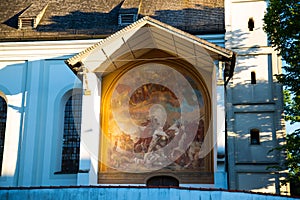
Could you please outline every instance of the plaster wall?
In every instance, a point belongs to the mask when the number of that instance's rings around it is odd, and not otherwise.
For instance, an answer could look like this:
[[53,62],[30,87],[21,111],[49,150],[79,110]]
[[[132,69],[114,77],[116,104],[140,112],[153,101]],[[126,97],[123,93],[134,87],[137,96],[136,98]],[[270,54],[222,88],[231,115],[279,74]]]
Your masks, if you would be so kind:
[[[281,73],[281,62],[277,52],[268,45],[267,36],[262,29],[263,25],[263,17],[268,2],[252,0],[248,1],[225,0],[225,23],[226,21],[225,47],[230,48],[238,54],[234,76],[227,88],[226,102],[228,135],[228,151],[229,189],[233,189],[259,191],[273,193],[280,193],[285,192],[285,189],[279,187],[279,180],[282,175],[274,172],[274,170],[267,169],[268,166],[280,164],[282,158],[279,152],[267,153],[273,148],[277,146],[284,136],[284,126],[282,123],[282,112],[283,106],[281,85],[277,83],[274,74]],[[255,145],[251,144],[250,139],[250,130],[254,128],[258,129],[259,133],[260,145]],[[248,22],[251,17],[254,21],[254,29],[251,31],[248,26]],[[255,79],[256,83],[251,82],[251,73],[255,73]]]
[[0,54],[0,88],[1,94],[7,101],[8,106],[7,117],[2,174],[0,178],[0,186],[22,186],[45,185],[75,185],[77,179],[76,175],[54,175],[55,172],[60,170],[61,151],[63,128],[63,111],[64,105],[67,99],[68,92],[75,88],[81,88],[81,83],[78,79],[65,65],[64,60],[96,42],[94,39],[89,41],[67,41],[45,42],[21,42],[16,44],[11,42],[1,43]]
[[230,192],[214,190],[206,190],[186,188],[156,188],[134,187],[125,187],[119,186],[115,187],[109,186],[111,187],[80,187],[66,188],[62,187],[54,188],[25,188],[21,190],[13,188],[0,190],[0,198],[9,200],[18,199],[26,199],[30,200],[39,199],[47,199],[70,200],[79,200],[84,199],[91,200],[95,200],[100,198],[105,200],[116,199],[148,200],[150,196],[154,200],[166,199],[181,200],[193,200],[204,199],[217,200],[222,199],[226,200],[233,199],[242,199],[265,200],[291,200],[297,198],[293,198],[284,196],[277,196],[261,194],[246,193],[240,192]]
[[[83,141],[81,145],[80,160],[80,168],[83,172],[76,175],[54,174],[60,171],[63,128],[63,112],[64,106],[68,98],[71,94],[71,90],[75,88],[82,88],[82,85],[78,78],[71,72],[65,64],[64,60],[99,41],[100,40],[77,40],[75,41],[56,41],[7,43],[1,43],[0,66],[0,87],[1,95],[7,100],[8,108],[4,155],[2,175],[0,178],[0,185],[5,186],[29,186],[52,185],[83,185],[97,184],[98,146],[99,139],[95,136],[99,136],[99,106],[101,90],[101,80],[93,74],[88,75],[89,79],[89,85],[92,95],[90,96],[83,96],[83,107],[89,107],[90,109],[83,110],[82,132],[87,132],[91,135],[94,135],[95,147],[91,153],[86,147]],[[214,95],[220,102],[213,110],[219,109],[216,113],[222,112],[214,119],[224,125],[224,118],[223,86],[221,86]],[[226,174],[223,167],[216,167],[216,171],[215,182],[218,187],[226,188]],[[220,139],[224,139],[224,129],[223,125],[215,125],[222,129]],[[224,141],[220,141],[220,148],[222,152]],[[220,41],[211,36],[211,40]],[[211,84],[216,84],[214,79]],[[87,88],[84,82],[83,88]],[[92,112],[94,115],[90,121]]]

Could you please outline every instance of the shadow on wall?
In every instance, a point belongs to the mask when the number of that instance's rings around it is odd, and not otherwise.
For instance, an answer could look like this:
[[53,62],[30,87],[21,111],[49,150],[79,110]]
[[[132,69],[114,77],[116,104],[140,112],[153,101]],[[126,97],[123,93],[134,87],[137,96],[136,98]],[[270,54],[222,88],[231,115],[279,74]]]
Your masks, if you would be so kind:
[[[250,71],[252,67],[253,69],[259,66],[257,65],[249,65],[249,59],[254,58],[256,58],[252,55],[248,55],[250,56],[243,56],[243,57],[241,56],[237,58],[236,64],[235,73],[239,73],[245,71],[249,72],[249,69]],[[236,79],[234,76],[233,78],[236,80]],[[250,76],[249,77],[250,79]]]
[[[269,167],[277,165],[281,165],[285,157],[284,152],[276,151],[269,152],[284,141],[284,133],[282,125],[279,122],[283,112],[282,107],[282,86],[277,83],[270,83],[261,80],[256,84],[238,84],[231,88],[227,88],[231,98],[230,100],[232,107],[226,107],[235,114],[229,117],[227,122],[231,124],[231,132],[228,136],[228,147],[230,150],[229,157],[234,157],[234,164],[238,169],[242,169],[242,173],[237,171],[237,180],[238,184],[237,188],[241,190],[246,190],[261,191],[265,189],[272,190],[279,190],[279,176],[284,177],[284,174],[278,174],[276,170],[271,168],[267,169]],[[254,129],[259,130],[257,140],[255,135],[250,133]],[[257,141],[253,142],[253,137]]]
[[246,103],[252,104],[273,103],[282,99],[282,94],[281,96],[279,92],[280,92],[282,88],[280,84],[276,83],[271,84],[265,81],[259,80],[256,81],[256,84],[252,84],[251,85],[250,80],[246,82],[248,83],[243,84],[241,83],[237,84],[231,89],[232,93],[232,103],[235,104],[248,104]]
[[271,193],[269,192],[276,193],[276,187],[279,188],[279,178],[280,178],[279,174],[266,174],[257,172],[251,173],[238,173],[237,178],[238,176],[239,184],[239,190],[243,190],[257,192],[264,192]]
[[26,73],[26,67],[23,66],[27,64],[26,63],[25,61],[22,62],[17,64],[11,65],[7,65],[6,67],[2,68],[0,68],[0,89],[4,94],[9,95],[16,95],[25,92],[24,89],[24,85],[26,82],[25,78],[24,73]]
[[[230,47],[232,50],[237,52],[236,66],[234,70],[234,74],[231,80],[239,86],[240,85],[246,83],[244,86],[247,87],[247,84],[252,82],[252,72],[256,72],[259,77],[255,78],[256,83],[261,83],[259,84],[267,86],[267,82],[265,80],[270,79],[267,74],[268,67],[269,67],[267,63],[260,54],[257,53],[261,50],[256,45],[248,46],[244,43],[250,38],[250,33],[240,30],[242,29],[236,29],[238,30],[227,32],[226,35],[226,46]],[[261,59],[261,61],[266,63],[258,63],[256,59]],[[266,65],[265,68],[262,68],[262,65]],[[264,80],[261,80],[260,80],[263,76]],[[258,99],[263,99],[262,97]]]
[[[31,176],[36,177],[42,176],[38,173],[44,164],[40,162],[45,154],[39,149],[46,148],[39,143],[46,143],[44,137],[40,137],[38,133],[45,133],[51,129],[53,133],[59,132],[57,126],[52,123],[56,115],[55,108],[56,104],[48,99],[55,98],[57,94],[70,89],[77,86],[75,82],[69,82],[77,77],[72,72],[64,63],[65,56],[63,57],[57,57],[46,60],[24,61],[18,61],[6,62],[0,61],[0,90],[6,96],[8,108],[6,130],[4,149],[4,155],[2,173],[0,177],[0,185],[7,186],[13,186],[18,185],[19,179],[26,179],[26,173],[20,174],[20,172],[32,167],[35,165],[37,173]],[[27,156],[32,156],[28,148],[33,149],[40,154],[34,154],[32,163],[26,163]],[[50,76],[46,71],[55,68],[51,73],[51,77],[59,79],[56,81],[51,81]],[[61,68],[61,65],[65,65],[65,69]],[[44,170],[49,168],[44,166]],[[65,87],[62,83],[66,82]],[[38,118],[39,123],[35,122]],[[65,88],[66,85],[71,88]],[[28,141],[34,141],[29,144]],[[27,182],[33,181],[28,179]],[[40,65],[41,61],[44,65]],[[32,144],[32,147],[27,147]],[[62,87],[55,87],[59,85]]]
[[226,44],[227,42],[227,46],[229,46],[234,49],[237,49],[243,47],[242,42],[242,41],[246,40],[249,36],[249,33],[246,32],[241,30],[242,29],[236,29],[235,31],[231,31],[226,33],[227,39]]
[[[26,61],[22,61],[12,65],[6,65],[3,63],[5,67],[2,68],[0,61],[0,91],[3,92],[7,99],[7,103],[8,109],[7,118],[6,122],[13,121],[14,130],[10,130],[10,125],[6,124],[6,131],[4,147],[4,151],[2,167],[2,172],[0,178],[0,185],[6,186],[9,185],[14,185],[17,181],[17,174],[18,168],[17,166],[18,160],[13,161],[15,158],[18,159],[16,155],[11,155],[7,156],[7,149],[9,149],[13,149],[16,153],[18,150],[18,144],[10,146],[9,148],[7,146],[7,142],[11,140],[12,135],[15,137],[14,140],[18,141],[19,133],[20,128],[25,114],[24,100],[26,80],[26,76],[25,76],[27,69],[26,65],[27,65]],[[13,110],[12,113],[8,110]]]
[[[236,118],[234,121],[234,128],[233,132],[234,136],[230,135],[228,137],[228,144],[231,150],[234,149],[234,152],[229,153],[229,157],[235,156],[235,164],[237,168],[236,176],[237,184],[236,188],[240,190],[246,190],[272,192],[277,193],[280,187],[280,183],[279,179],[285,177],[284,173],[279,173],[276,169],[268,167],[281,165],[285,156],[284,152],[276,151],[269,152],[274,148],[284,141],[284,134],[277,132],[281,130],[277,127],[272,126],[276,113],[271,113],[263,114],[258,111],[252,113],[248,114],[244,113],[236,113]],[[259,129],[259,144],[252,143],[251,129]],[[243,171],[238,171],[239,169]]]
[[233,50],[237,49],[239,51],[238,53],[239,55],[248,54],[252,54],[257,53],[259,49],[257,48],[260,47],[256,45],[250,46],[251,47],[245,45],[244,41],[249,39],[250,35],[250,33],[245,31],[246,30],[239,29],[234,30],[236,31],[230,31],[226,32],[226,37],[227,41],[226,42],[226,46],[228,46]]

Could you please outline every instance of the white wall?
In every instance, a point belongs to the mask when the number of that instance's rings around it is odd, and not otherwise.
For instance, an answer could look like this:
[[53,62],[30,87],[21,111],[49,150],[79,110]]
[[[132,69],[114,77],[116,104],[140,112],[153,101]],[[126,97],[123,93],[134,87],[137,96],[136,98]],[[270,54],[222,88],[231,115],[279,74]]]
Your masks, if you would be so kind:
[[[261,47],[267,46],[267,37],[266,33],[262,30],[263,24],[263,17],[267,6],[267,2],[263,0],[225,0],[225,15],[226,37],[226,47],[230,46],[233,49],[238,48]],[[248,26],[248,22],[249,18],[253,18],[254,22],[254,27],[253,31],[249,31]]]
[[5,42],[0,44],[0,90],[1,94],[7,101],[8,106],[4,153],[2,172],[0,179],[0,185],[5,186],[59,185],[75,185],[77,179],[76,175],[54,175],[54,172],[60,171],[61,149],[63,130],[63,111],[66,98],[65,94],[73,88],[81,88],[81,83],[73,73],[65,64],[64,60],[90,46],[100,40],[82,40],[84,41],[28,42]]
[[16,163],[18,158],[18,154],[19,132],[22,131],[24,117],[23,112],[24,114],[24,100],[25,90],[26,80],[25,82],[26,75],[27,61],[17,61],[4,61],[0,62],[0,88],[1,96],[7,100],[7,118],[6,125],[5,144],[3,159],[2,172],[0,179],[0,184],[4,183],[10,185],[16,184],[16,178],[14,175],[18,169]]
[[[279,152],[269,153],[267,152],[278,145],[278,139],[284,138],[284,127],[281,123],[283,105],[282,104],[282,93],[281,86],[277,84],[274,75],[281,72],[281,63],[276,51],[272,48],[268,46],[267,35],[263,30],[263,19],[267,5],[267,1],[257,0],[225,0],[225,24],[226,28],[225,41],[225,47],[234,50],[238,55],[234,75],[227,89],[226,104],[227,113],[229,165],[229,189],[235,189],[279,193],[279,175],[275,175],[271,170],[267,170],[268,166],[280,163],[280,156],[276,155]],[[250,145],[250,129],[257,128],[260,132],[260,145]],[[252,32],[248,28],[248,22],[249,18],[253,18],[254,22],[254,28]],[[255,72],[256,76],[256,84],[251,84],[251,72]]]
[[[80,170],[90,170],[89,173],[80,173],[76,175],[53,174],[60,170],[63,129],[63,112],[65,103],[71,93],[72,88],[81,88],[81,83],[71,70],[70,71],[63,61],[81,51],[99,41],[100,40],[84,40],[82,41],[56,41],[7,43],[1,43],[0,56],[0,90],[8,101],[8,116],[6,132],[3,168],[2,175],[0,178],[0,185],[7,186],[72,185],[77,185],[97,184],[98,156],[98,149],[93,149],[91,153],[85,146],[84,142],[81,143],[80,162]],[[100,109],[95,110],[95,105],[100,102],[101,86],[101,80],[91,74],[88,78],[91,95],[83,97],[83,104],[85,108],[90,108],[83,111],[82,132],[83,137],[92,135],[97,148],[99,139],[95,139],[99,134],[99,114]],[[221,84],[216,91],[215,95],[217,104],[214,109],[217,116],[213,119],[218,123],[214,129],[218,129],[216,137],[219,141],[215,148],[215,152],[224,152],[224,126],[225,122],[224,103],[224,89]],[[222,188],[227,188],[226,178],[226,174],[223,160],[219,166],[216,161],[216,166],[215,187]],[[224,35],[209,35],[204,38],[219,44],[224,44]],[[195,185],[198,187],[211,187],[214,185]],[[89,121],[91,113],[95,116],[94,121]]]

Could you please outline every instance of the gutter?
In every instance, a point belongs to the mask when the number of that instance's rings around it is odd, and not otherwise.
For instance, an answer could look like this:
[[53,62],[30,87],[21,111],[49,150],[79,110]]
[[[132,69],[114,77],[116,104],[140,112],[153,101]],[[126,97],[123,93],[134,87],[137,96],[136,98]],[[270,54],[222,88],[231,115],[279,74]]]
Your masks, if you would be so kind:
[[234,51],[230,60],[225,62],[225,69],[224,76],[225,82],[224,87],[225,85],[225,89],[226,91],[226,86],[227,86],[230,80],[233,76],[235,67],[236,59],[237,54]]

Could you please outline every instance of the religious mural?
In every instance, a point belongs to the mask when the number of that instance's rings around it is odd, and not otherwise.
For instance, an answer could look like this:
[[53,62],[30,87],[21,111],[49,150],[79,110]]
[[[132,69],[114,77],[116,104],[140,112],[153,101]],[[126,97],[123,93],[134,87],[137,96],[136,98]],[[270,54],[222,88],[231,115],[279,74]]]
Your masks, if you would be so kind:
[[159,64],[148,64],[131,69],[127,72],[115,83],[107,97],[111,97],[106,101],[104,109],[107,117],[101,121],[107,125],[102,128],[102,134],[101,157],[102,167],[101,171],[107,171],[116,170],[126,172],[146,172],[156,170],[200,171],[203,167],[203,159],[200,155],[201,148],[205,135],[205,106],[202,94],[199,87],[193,79],[186,74],[182,74],[173,68]]

